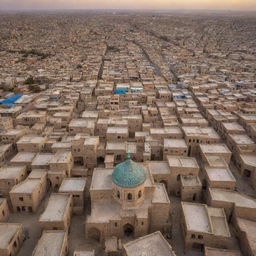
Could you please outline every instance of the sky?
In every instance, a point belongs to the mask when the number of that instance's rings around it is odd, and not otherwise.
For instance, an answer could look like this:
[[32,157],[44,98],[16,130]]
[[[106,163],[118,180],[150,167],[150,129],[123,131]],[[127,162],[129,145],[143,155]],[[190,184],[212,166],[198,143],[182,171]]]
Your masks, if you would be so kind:
[[17,10],[18,9],[194,9],[235,10],[256,10],[256,0],[0,0],[0,10],[6,9],[10,10],[13,9]]

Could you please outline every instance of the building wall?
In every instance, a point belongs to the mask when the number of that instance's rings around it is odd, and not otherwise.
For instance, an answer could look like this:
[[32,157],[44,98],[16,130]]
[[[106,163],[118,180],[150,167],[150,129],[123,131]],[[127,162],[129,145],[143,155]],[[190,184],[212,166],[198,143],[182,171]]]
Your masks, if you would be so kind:
[[10,213],[7,201],[7,200],[6,198],[0,206],[0,222],[6,222],[8,220]]
[[16,233],[12,238],[9,243],[7,248],[3,249],[0,248],[0,254],[1,256],[5,256],[16,255],[20,249],[22,245],[24,237],[23,232],[23,228],[21,224],[19,229],[18,227],[18,229]]

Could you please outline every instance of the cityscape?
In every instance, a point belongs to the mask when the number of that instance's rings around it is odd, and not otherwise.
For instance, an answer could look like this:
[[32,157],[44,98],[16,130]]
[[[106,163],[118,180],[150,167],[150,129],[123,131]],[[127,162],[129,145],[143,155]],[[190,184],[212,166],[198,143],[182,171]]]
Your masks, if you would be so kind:
[[0,10],[0,256],[221,256],[256,256],[256,11],[174,10],[112,10],[44,10],[28,11]]

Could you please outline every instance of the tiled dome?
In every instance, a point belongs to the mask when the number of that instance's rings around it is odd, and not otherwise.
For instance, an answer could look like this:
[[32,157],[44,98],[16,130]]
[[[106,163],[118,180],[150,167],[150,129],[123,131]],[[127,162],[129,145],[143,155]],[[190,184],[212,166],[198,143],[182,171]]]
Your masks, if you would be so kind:
[[112,174],[112,179],[115,184],[120,187],[129,188],[133,188],[138,186],[142,184],[146,179],[146,173],[144,169],[140,164],[136,163],[130,159],[127,159],[126,161],[117,165]]

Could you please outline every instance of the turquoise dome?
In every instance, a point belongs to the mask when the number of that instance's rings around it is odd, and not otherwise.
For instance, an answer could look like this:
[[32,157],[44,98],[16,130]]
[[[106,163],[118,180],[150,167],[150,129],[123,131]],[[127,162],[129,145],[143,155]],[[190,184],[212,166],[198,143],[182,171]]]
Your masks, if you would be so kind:
[[127,159],[126,161],[117,165],[114,170],[112,174],[112,180],[117,186],[127,188],[133,188],[138,186],[142,184],[146,179],[146,173],[144,169],[140,164],[136,163],[130,159]]

